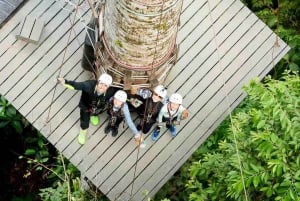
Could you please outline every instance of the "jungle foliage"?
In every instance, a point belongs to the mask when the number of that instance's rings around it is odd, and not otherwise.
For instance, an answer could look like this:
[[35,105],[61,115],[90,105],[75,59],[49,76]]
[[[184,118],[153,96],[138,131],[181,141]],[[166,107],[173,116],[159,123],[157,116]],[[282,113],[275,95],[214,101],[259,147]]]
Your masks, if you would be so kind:
[[300,199],[300,172],[299,168],[300,162],[300,158],[299,154],[300,148],[300,79],[298,75],[292,74],[286,74],[279,80],[275,80],[267,77],[264,84],[254,79],[249,85],[244,88],[248,96],[242,106],[234,112],[231,120],[232,124],[228,124],[226,129],[219,130],[216,132],[222,132],[224,138],[219,141],[216,148],[206,153],[202,154],[199,160],[194,162],[190,167],[190,176],[186,186],[190,191],[189,200],[193,201],[210,200],[238,200],[242,201],[247,200],[260,200],[271,201],[278,200],[287,201]]

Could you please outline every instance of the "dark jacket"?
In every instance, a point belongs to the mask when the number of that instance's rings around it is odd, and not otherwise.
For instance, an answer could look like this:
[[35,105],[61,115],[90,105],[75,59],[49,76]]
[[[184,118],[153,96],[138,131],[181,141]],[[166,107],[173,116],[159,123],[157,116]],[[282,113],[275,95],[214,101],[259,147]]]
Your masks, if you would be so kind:
[[139,115],[145,122],[149,122],[150,121],[151,123],[155,122],[157,118],[161,108],[163,107],[163,103],[161,102],[153,102],[152,97],[150,97],[146,99],[142,99],[143,104],[139,107],[137,109]]
[[75,90],[79,90],[82,91],[80,100],[79,104],[79,108],[89,110],[96,109],[100,109],[104,110],[109,100],[114,94],[117,89],[113,87],[109,87],[105,94],[98,95],[96,89],[97,81],[95,80],[89,80],[82,82],[77,82],[73,81],[65,80],[65,84],[73,86]]

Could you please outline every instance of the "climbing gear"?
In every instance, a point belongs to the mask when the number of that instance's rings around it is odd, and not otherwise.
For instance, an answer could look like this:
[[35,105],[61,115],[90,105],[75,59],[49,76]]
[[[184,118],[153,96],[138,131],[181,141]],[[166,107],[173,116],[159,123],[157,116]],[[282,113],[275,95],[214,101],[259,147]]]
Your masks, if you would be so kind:
[[114,98],[115,98],[120,101],[124,103],[125,103],[127,99],[127,95],[125,91],[121,90],[119,90],[115,93]]
[[159,85],[154,88],[154,93],[155,93],[162,99],[164,99],[166,97],[167,93],[167,92],[166,88],[162,85]]
[[171,95],[169,101],[173,103],[180,104],[182,104],[183,100],[182,96],[180,94],[176,93],[175,93]]
[[98,83],[101,83],[107,85],[109,87],[112,83],[112,78],[109,74],[105,73],[101,75],[98,80]]
[[83,145],[83,143],[84,145],[86,141],[86,137],[87,129],[83,130],[81,128],[78,136],[78,140],[79,144]]
[[93,126],[97,126],[99,123],[99,117],[97,116],[91,116],[90,121]]
[[170,128],[171,136],[174,137],[176,136],[176,127],[173,125],[171,125]]
[[157,141],[157,140],[159,136],[160,130],[159,129],[155,129],[151,136],[151,138],[153,141]]

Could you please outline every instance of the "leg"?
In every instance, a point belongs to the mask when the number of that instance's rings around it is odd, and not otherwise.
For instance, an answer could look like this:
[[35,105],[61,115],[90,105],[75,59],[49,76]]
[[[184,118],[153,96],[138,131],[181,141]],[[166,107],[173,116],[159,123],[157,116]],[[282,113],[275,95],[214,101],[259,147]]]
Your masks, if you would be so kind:
[[122,122],[124,118],[122,117],[118,117],[116,121],[114,126],[112,126],[112,137],[113,137],[117,136],[118,132],[118,128],[121,122]]
[[142,132],[145,134],[149,132],[149,131],[153,125],[155,123],[144,123]]
[[85,144],[86,138],[86,133],[89,126],[90,117],[90,113],[87,111],[83,109],[80,109],[80,128],[81,126],[80,132],[78,136],[78,142],[81,144]]

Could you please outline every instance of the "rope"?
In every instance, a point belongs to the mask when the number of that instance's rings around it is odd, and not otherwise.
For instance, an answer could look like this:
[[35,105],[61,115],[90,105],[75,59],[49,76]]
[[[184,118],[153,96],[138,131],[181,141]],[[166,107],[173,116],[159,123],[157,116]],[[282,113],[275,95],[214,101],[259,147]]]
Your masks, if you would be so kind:
[[[67,50],[68,47],[71,39],[71,35],[72,31],[74,28],[74,24],[76,19],[76,15],[79,7],[78,6],[78,5],[80,1],[81,0],[78,0],[76,7],[74,16],[72,26],[71,24],[71,29],[70,29],[68,38],[66,47],[64,49],[63,58],[61,63],[59,67],[59,75],[58,75],[60,78],[61,74],[62,68],[65,58]],[[58,83],[56,83],[54,89],[54,90],[49,107],[48,113],[46,118],[46,122],[45,127],[50,121],[50,115],[53,103],[54,103],[54,98],[55,96]],[[51,124],[50,126],[50,133],[51,131]]]
[[220,53],[220,49],[216,36],[216,32],[212,15],[212,11],[211,6],[209,0],[207,0],[208,4],[209,11],[209,15],[211,22],[213,34],[213,39],[217,49],[218,63],[222,79],[223,84],[222,82],[224,92],[226,96],[225,96],[227,104],[227,107],[229,114],[231,125],[231,126],[233,133],[235,146],[237,157],[239,165],[240,174],[242,178],[243,190],[244,190],[245,200],[248,201],[248,197],[245,183],[244,178],[243,170],[242,167],[242,163],[237,144],[237,139],[233,123],[233,118],[232,118],[230,102],[228,95],[228,92],[226,88],[225,79],[223,73],[221,60]]

